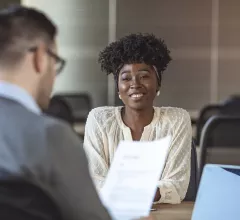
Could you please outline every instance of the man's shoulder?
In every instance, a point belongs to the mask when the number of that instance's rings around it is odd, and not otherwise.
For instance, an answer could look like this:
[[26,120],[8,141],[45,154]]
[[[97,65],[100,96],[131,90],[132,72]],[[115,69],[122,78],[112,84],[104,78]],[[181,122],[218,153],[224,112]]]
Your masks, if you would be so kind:
[[72,131],[72,130],[69,124],[66,122],[60,119],[57,119],[53,117],[45,115],[46,114],[42,114],[41,116],[43,121],[44,128],[48,133],[51,132],[57,133],[58,132],[63,132],[63,133],[67,131]]
[[[3,130],[4,128],[5,132],[9,132],[10,129],[12,132],[16,132],[20,134],[23,130],[28,131],[34,134],[34,132],[41,132],[42,128],[42,123],[41,116],[24,107],[24,106],[19,103],[9,99],[0,97],[0,106],[1,104],[0,113],[0,119],[6,126],[2,128]],[[21,131],[13,128],[18,128],[21,127]]]
[[9,129],[10,127],[17,126],[22,127],[21,131],[25,130],[25,134],[27,130],[29,133],[33,134],[46,133],[51,131],[56,133],[57,132],[70,130],[70,126],[66,123],[63,121],[54,118],[45,114],[39,113],[41,114],[37,114],[26,108],[24,106],[17,102],[11,100],[5,99],[1,99],[2,108],[0,108],[0,119],[5,120],[7,121]]
[[72,144],[76,144],[80,146],[81,146],[82,142],[81,138],[80,138],[74,130],[68,123],[63,121],[63,120],[56,119],[45,115],[41,116],[43,117],[44,129],[46,140],[48,143],[48,145],[52,145],[54,148],[57,147],[59,148],[68,146]]

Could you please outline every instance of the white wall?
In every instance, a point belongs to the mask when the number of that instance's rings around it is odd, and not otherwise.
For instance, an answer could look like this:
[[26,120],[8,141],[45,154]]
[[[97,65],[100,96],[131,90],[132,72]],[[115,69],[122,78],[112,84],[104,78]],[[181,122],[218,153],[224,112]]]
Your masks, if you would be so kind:
[[87,92],[93,97],[93,106],[107,105],[107,76],[101,72],[98,64],[97,63],[97,57],[99,52],[108,42],[108,0],[46,0],[22,0],[23,5],[33,6],[45,12],[55,21],[59,28],[59,36],[58,40],[59,46],[59,54],[67,59],[67,64],[65,70],[58,78],[54,89],[54,93],[63,92]]

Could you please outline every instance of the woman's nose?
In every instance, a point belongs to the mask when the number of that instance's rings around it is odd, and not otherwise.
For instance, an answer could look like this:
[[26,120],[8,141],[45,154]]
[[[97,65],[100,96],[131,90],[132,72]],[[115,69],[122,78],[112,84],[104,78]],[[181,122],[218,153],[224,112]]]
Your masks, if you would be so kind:
[[139,78],[138,77],[134,77],[133,79],[132,77],[131,88],[137,88],[141,87],[141,83]]

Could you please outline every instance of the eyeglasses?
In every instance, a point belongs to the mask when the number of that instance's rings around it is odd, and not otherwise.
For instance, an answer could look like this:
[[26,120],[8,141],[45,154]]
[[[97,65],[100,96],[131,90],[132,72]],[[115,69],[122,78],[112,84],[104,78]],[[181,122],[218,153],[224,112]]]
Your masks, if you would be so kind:
[[[65,60],[57,55],[49,49],[46,50],[48,51],[46,51],[48,55],[55,59],[55,63],[56,61],[55,66],[57,75],[61,73],[60,72],[64,69],[66,62]],[[38,47],[32,47],[34,48],[30,48],[29,51],[32,52],[36,52],[37,48]]]

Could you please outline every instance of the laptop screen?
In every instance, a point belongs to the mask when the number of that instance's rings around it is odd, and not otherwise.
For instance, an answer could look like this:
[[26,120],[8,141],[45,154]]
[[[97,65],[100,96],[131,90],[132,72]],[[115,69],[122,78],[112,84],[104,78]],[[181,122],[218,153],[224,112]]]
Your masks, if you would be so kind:
[[229,172],[233,172],[232,173],[237,175],[240,176],[240,168],[226,168],[222,167],[223,169]]
[[239,206],[240,200],[240,166],[231,166],[208,164],[204,168],[199,187],[196,200],[193,211],[192,220],[239,220],[240,218],[240,210]]

